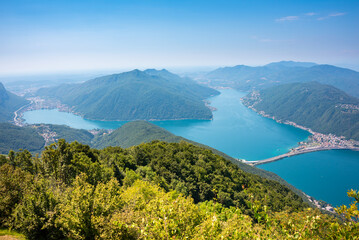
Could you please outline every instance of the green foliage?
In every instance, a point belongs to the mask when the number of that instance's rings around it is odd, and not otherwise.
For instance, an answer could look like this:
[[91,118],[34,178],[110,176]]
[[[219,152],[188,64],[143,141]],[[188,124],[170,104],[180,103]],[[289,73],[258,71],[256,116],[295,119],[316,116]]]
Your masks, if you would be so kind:
[[354,198],[353,202],[351,203],[349,207],[345,206],[341,206],[335,209],[337,213],[347,221],[347,228],[353,229],[352,228],[357,229],[355,228],[359,226],[359,212],[358,208],[359,198],[359,191],[356,191],[352,189],[347,193],[348,195],[348,197]]
[[[313,82],[310,83],[298,83],[283,85],[263,90],[260,93],[261,101],[253,107],[260,111],[264,111],[268,114],[274,116],[278,119],[292,121],[300,125],[308,127],[317,132],[326,133],[332,133],[339,136],[344,136],[350,139],[359,140],[359,110],[354,109],[350,111],[341,107],[344,104],[359,107],[359,99],[350,96],[338,89],[328,85],[324,85]],[[253,105],[252,99],[247,99],[244,104]]]
[[8,226],[11,222],[11,216],[16,205],[20,203],[23,200],[24,194],[31,183],[32,178],[31,174],[28,173],[18,168],[14,168],[14,167],[8,164],[4,164],[0,166],[0,217],[1,215],[0,223],[0,227],[4,226]]
[[9,123],[0,123],[0,153],[7,154],[11,149],[13,150],[26,149],[30,151],[39,151],[44,147],[45,143],[44,139],[38,134],[36,130],[30,127],[19,127]]
[[80,173],[85,173],[89,182],[93,184],[110,178],[113,172],[106,166],[100,163],[97,158],[97,151],[89,148],[89,146],[80,144],[77,142],[73,142],[70,144],[61,139],[58,142],[46,147],[41,156],[41,170],[43,175],[68,184],[72,182]]
[[181,239],[190,238],[194,235],[196,226],[201,222],[203,215],[198,207],[194,204],[192,199],[184,197],[173,192],[166,193],[161,189],[143,181],[136,181],[132,187],[126,189],[121,196],[125,204],[121,215],[127,212],[136,212],[136,215],[128,214],[121,218],[125,220],[125,223],[130,224],[132,223],[132,227],[141,230],[137,233],[142,237],[145,237],[151,239],[168,239],[172,238]]
[[[124,148],[130,147],[144,143],[150,142],[155,140],[159,140],[169,142],[178,143],[182,141],[185,141],[197,146],[211,150],[214,153],[232,162],[245,172],[255,174],[267,179],[276,181],[292,190],[306,202],[310,204],[306,195],[301,191],[297,189],[275,174],[243,163],[217,150],[205,145],[177,136],[166,130],[154,124],[144,121],[135,121],[126,123],[112,133],[95,137],[91,145],[96,148],[102,148],[110,146],[120,146]],[[183,182],[174,183],[176,190],[187,195],[188,190]],[[131,159],[126,159],[126,167],[133,168],[134,163],[130,163]],[[161,183],[161,179],[156,178],[157,183]],[[124,160],[122,160],[121,165],[124,169]],[[149,179],[154,182],[154,177]]]
[[154,142],[133,147],[129,149],[137,166],[149,166],[160,178],[164,180],[163,187],[167,186],[171,189],[183,189],[183,193],[187,193],[197,202],[215,199],[226,206],[234,206],[241,207],[250,213],[251,212],[246,203],[251,195],[255,192],[255,198],[260,201],[268,203],[269,208],[275,211],[286,208],[299,209],[304,206],[300,198],[287,188],[273,181],[263,179],[257,176],[243,172],[239,168],[223,158],[214,154],[209,150],[205,150],[201,148],[185,142],[177,143],[167,143],[155,141]]
[[[109,134],[97,136],[92,140],[92,146],[99,148],[103,148],[109,146],[115,146],[128,147],[155,140],[160,140],[170,142],[175,142],[186,141],[198,146],[209,149],[214,153],[220,155],[238,166],[244,171],[261,176],[268,179],[277,181],[289,188],[307,202],[307,197],[300,191],[292,186],[275,174],[264,170],[249,166],[215,149],[209,147],[172,134],[166,130],[148,122],[142,121],[127,122],[120,128]],[[64,126],[42,124],[40,125],[35,125],[34,129],[41,133],[45,128],[52,131],[70,141],[75,140],[79,142],[83,141],[88,142],[93,135],[85,130],[74,129]],[[46,150],[42,162],[39,158],[27,159],[28,166],[37,172],[42,171],[47,171],[48,168],[55,168],[54,163],[50,163],[49,159],[45,157],[48,154],[52,155],[56,154]],[[79,168],[88,162],[96,159],[89,160],[85,160],[85,156],[78,156],[73,163],[77,167],[65,165],[61,171],[65,174],[65,172],[71,173],[71,168]],[[21,132],[14,136],[18,141],[24,142],[41,137],[35,132],[30,135],[23,134],[27,128],[19,128],[15,126]],[[117,161],[121,169],[130,168],[134,168],[134,161],[133,163],[126,152],[127,156],[126,161],[123,157],[121,162]],[[175,189],[182,193],[188,193],[188,188],[181,182],[177,183]],[[119,166],[115,166],[114,174],[121,180],[125,173],[119,170]],[[165,187],[164,180],[158,177],[152,176],[150,180],[160,184]],[[14,132],[8,132],[4,140]],[[6,158],[3,161],[0,154],[0,162],[7,162]],[[56,148],[56,144],[48,147],[49,148]],[[61,156],[62,160],[66,160],[66,156]],[[72,175],[77,174],[75,169]],[[6,153],[12,149],[7,148]],[[14,125],[9,125],[10,130]],[[52,175],[56,172],[61,170],[55,170]],[[108,166],[115,163],[111,162]],[[94,167],[92,171],[98,168]],[[10,163],[15,166],[14,162]],[[13,151],[14,157],[15,161],[15,154]],[[57,164],[61,164],[59,161]]]
[[89,184],[85,174],[81,174],[76,179],[72,187],[66,190],[64,198],[66,199],[58,206],[60,214],[57,222],[66,233],[66,237],[70,239],[94,239],[101,235],[102,232],[111,219],[113,213],[121,208],[122,202],[119,197],[120,189],[118,182],[114,179],[112,179],[106,183],[100,183],[96,186]]
[[9,158],[9,163],[14,166],[19,167],[31,173],[34,173],[36,166],[35,168],[31,153],[27,150],[19,150],[21,151],[17,152],[10,151],[8,156]]
[[247,91],[256,89],[259,90],[281,84],[300,82],[310,82],[315,81],[324,84],[329,84],[344,91],[353,96],[359,97],[359,73],[349,69],[341,68],[329,65],[317,65],[312,63],[290,62],[279,62],[257,67],[252,67],[241,65],[216,69],[205,76],[205,79],[210,80],[211,85],[216,86],[225,86]]
[[1,229],[0,227],[0,236],[11,236],[13,239],[24,240],[26,239],[24,235],[15,231],[8,229]]
[[102,150],[96,150],[75,142],[70,144],[62,140],[45,148],[40,158],[31,156],[28,151],[10,152],[8,158],[2,159],[0,169],[0,218],[2,226],[9,226],[21,232],[29,239],[293,239],[353,239],[359,232],[357,203],[359,199],[359,193],[352,190],[348,194],[356,199],[349,208],[343,206],[338,211],[343,217],[343,222],[323,214],[317,210],[307,209],[299,197],[287,188],[278,183],[244,172],[224,158],[214,154],[209,150],[185,142],[175,143],[168,143],[156,141],[125,149],[118,147],[109,147]]
[[196,119],[210,119],[212,116],[210,109],[206,107],[202,100],[212,95],[219,94],[216,90],[201,86],[190,80],[181,78],[164,70],[158,72],[154,70],[146,71],[133,70],[133,71],[101,77],[86,82],[81,84],[65,85],[53,88],[41,89],[36,93],[41,96],[52,97],[57,98],[64,103],[72,106],[74,110],[89,119],[104,120],[169,119],[181,119],[185,118]]
[[35,179],[35,181],[28,190],[24,196],[20,204],[16,206],[13,215],[14,218],[13,227],[20,230],[28,239],[59,239],[63,238],[63,232],[54,224],[58,216],[58,212],[56,211],[56,207],[60,201],[57,187],[52,186],[50,182],[40,177]]

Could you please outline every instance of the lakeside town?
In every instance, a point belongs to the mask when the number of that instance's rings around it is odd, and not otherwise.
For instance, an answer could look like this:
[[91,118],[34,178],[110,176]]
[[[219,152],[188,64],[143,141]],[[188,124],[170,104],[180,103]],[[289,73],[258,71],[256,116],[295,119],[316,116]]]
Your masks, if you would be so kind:
[[308,150],[312,151],[318,150],[318,151],[322,150],[337,149],[348,149],[356,151],[359,151],[359,141],[352,140],[348,140],[343,136],[337,136],[333,134],[325,134],[316,132],[311,129],[297,124],[291,121],[285,121],[279,120],[274,117],[267,114],[263,111],[258,111],[252,106],[246,106],[249,108],[261,115],[261,116],[273,119],[277,122],[280,123],[293,126],[309,132],[311,134],[306,141],[299,142],[297,147],[291,149],[289,153],[296,153],[294,152],[303,153]]
[[23,115],[26,111],[30,111],[44,109],[57,109],[60,111],[65,112],[69,112],[73,113],[72,109],[66,105],[61,103],[60,101],[52,99],[45,99],[38,97],[31,97],[26,99],[30,101],[30,103],[20,108],[16,111],[14,113],[14,117],[13,121],[15,125],[19,126],[23,126],[25,125],[23,119],[22,120]]
[[294,148],[290,151],[299,151],[305,149],[326,148],[341,149],[339,148],[355,150],[359,150],[359,143],[358,141],[350,140],[346,140],[345,137],[341,136],[339,137],[333,134],[324,134],[311,131],[312,135],[308,137],[308,141],[298,142],[299,146],[295,148]]
[[[356,151],[359,151],[359,141],[351,140],[353,139],[348,140],[343,136],[337,136],[331,133],[327,134],[320,133],[316,132],[309,128],[300,125],[294,122],[288,120],[284,121],[276,118],[268,114],[263,111],[258,111],[254,106],[261,101],[259,91],[253,91],[250,97],[255,103],[251,105],[245,103],[243,97],[241,100],[246,106],[259,114],[264,117],[272,119],[279,123],[293,126],[309,132],[311,134],[306,141],[299,142],[297,147],[291,149],[288,153],[291,157],[295,153],[299,154],[307,152],[326,150],[333,149],[348,149]],[[358,110],[353,108],[353,106],[347,104],[342,105],[347,109],[353,111]],[[277,158],[281,160],[281,157]]]

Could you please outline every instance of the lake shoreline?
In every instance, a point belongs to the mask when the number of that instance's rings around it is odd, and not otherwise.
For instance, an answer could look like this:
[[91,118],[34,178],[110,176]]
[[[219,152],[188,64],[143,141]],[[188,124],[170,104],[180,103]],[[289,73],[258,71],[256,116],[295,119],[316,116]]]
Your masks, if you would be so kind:
[[274,116],[267,114],[264,110],[259,111],[254,107],[255,103],[252,105],[248,105],[244,100],[244,98],[240,98],[243,105],[252,110],[263,117],[271,119],[275,121],[280,124],[289,125],[308,132],[311,134],[306,141],[299,142],[299,146],[291,149],[287,154],[291,154],[295,155],[300,154],[305,154],[301,151],[306,151],[310,152],[328,150],[342,150],[340,149],[346,150],[359,151],[359,141],[352,140],[346,140],[344,136],[339,137],[333,134],[329,134],[319,133],[314,131],[310,128],[303,126],[291,121],[287,120],[282,120],[278,119]]
[[[210,98],[211,104],[219,110],[213,112],[214,116],[213,120],[209,121],[186,120],[172,121],[157,121],[151,122],[177,135],[198,142],[219,150],[234,158],[242,158],[251,160],[264,159],[286,153],[300,142],[307,140],[310,133],[301,129],[292,126],[281,124],[261,116],[242,104],[240,100],[246,93],[231,89],[221,90],[221,95]],[[42,123],[65,125],[75,128],[88,130],[93,129],[116,129],[123,123],[116,123],[85,120],[78,116],[61,112],[50,112],[45,110],[40,112],[34,112],[30,113],[23,118],[29,123]],[[322,199],[329,203],[331,198],[320,193],[321,190],[315,187],[316,183],[308,179],[301,182],[296,180],[292,180],[293,186],[300,186],[300,184],[310,182],[310,184],[300,188],[305,192],[317,199]],[[341,174],[337,177],[343,185],[338,185],[338,190],[345,191],[347,186],[353,187],[349,184],[356,181],[352,180],[348,174]],[[347,199],[345,193],[333,194],[338,200],[334,201],[335,204],[347,204]],[[353,166],[357,166],[356,162],[357,156],[355,153],[347,157],[348,164],[354,164]],[[336,161],[333,160],[326,169],[336,169]],[[323,162],[316,161],[313,167],[323,168]],[[334,155],[348,155],[343,151],[333,151],[338,153]],[[288,161],[280,161],[269,164],[261,165],[265,166],[283,162],[291,162],[288,158]],[[332,178],[327,180],[330,185],[336,184],[339,180],[332,183]],[[301,170],[302,163],[296,162],[296,167]],[[301,159],[306,159],[307,154],[303,154]],[[326,155],[324,150],[319,156]],[[295,159],[301,155],[290,157]],[[324,178],[329,174],[323,173]],[[316,192],[310,191],[316,188]],[[272,172],[277,172],[274,170],[268,170]],[[345,168],[352,168],[349,165]]]
[[45,99],[38,97],[37,97],[27,99],[32,102],[26,105],[14,112],[15,117],[13,121],[15,125],[20,126],[25,125],[25,121],[22,117],[25,112],[39,110],[52,110],[56,109],[60,112],[71,113],[75,115],[83,118],[90,121],[113,122],[122,122],[139,121],[143,120],[144,121],[167,121],[190,120],[194,120],[213,121],[213,112],[218,110],[210,105],[210,101],[204,99],[205,106],[212,111],[212,116],[209,118],[179,118],[161,119],[157,118],[141,119],[114,120],[98,119],[94,119],[86,118],[84,114],[74,111],[73,107],[67,106],[69,105],[64,104],[57,100],[51,99]]

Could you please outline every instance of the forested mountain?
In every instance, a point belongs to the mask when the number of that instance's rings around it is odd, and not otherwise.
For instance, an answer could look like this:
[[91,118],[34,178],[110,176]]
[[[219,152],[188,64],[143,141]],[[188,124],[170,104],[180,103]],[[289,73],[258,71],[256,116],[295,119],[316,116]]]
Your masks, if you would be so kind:
[[149,70],[145,71],[133,70],[133,71],[96,78],[81,84],[63,85],[58,87],[41,89],[37,92],[38,95],[48,97],[54,97],[58,99],[62,102],[72,107],[75,112],[79,113],[88,119],[101,120],[131,120],[142,119],[146,120],[155,119],[208,119],[212,118],[212,112],[205,104],[203,100],[211,96],[219,94],[216,90],[202,86],[189,79],[183,79],[165,70]]
[[93,141],[92,147],[101,149],[110,146],[118,146],[126,148],[144,143],[150,142],[154,140],[157,140],[169,142],[179,142],[187,139],[175,135],[164,129],[154,124],[144,121],[132,121],[134,122],[129,122],[120,127],[109,134],[104,134],[100,136],[96,136]]
[[47,144],[51,144],[60,139],[64,139],[69,142],[77,141],[84,144],[90,144],[94,137],[91,133],[85,130],[81,129],[76,129],[63,125],[42,124],[38,124],[27,126],[21,127],[8,123],[0,123],[0,154],[8,154],[10,150],[18,151],[20,149],[26,149],[31,152],[38,153],[44,150],[45,144],[44,135],[47,140]]
[[292,190],[306,202],[310,203],[302,191],[298,190],[280,177],[274,173],[266,171],[256,167],[250,166],[237,160],[222,152],[203,144],[175,135],[168,131],[154,124],[144,121],[133,121],[125,124],[111,133],[102,135],[97,135],[92,142],[92,147],[100,149],[111,146],[119,146],[125,148],[131,147],[142,143],[146,143],[157,140],[173,143],[180,143],[181,141],[185,141],[194,145],[211,150],[213,153],[225,158],[241,168],[245,172],[257,175],[267,179],[276,181]]
[[255,89],[260,90],[268,87],[287,83],[316,81],[323,84],[329,84],[338,88],[355,97],[359,97],[359,72],[330,65],[317,65],[313,63],[289,62],[279,62],[277,63],[272,63],[264,66],[252,67],[241,65],[231,67],[219,68],[207,74],[204,78],[208,80],[209,84],[213,86],[223,86],[232,87],[241,90],[247,91]]
[[324,133],[332,133],[338,136],[344,136],[350,139],[359,140],[359,99],[351,96],[340,90],[332,86],[313,82],[308,83],[296,83],[277,86],[249,94],[244,99],[244,103],[248,106],[253,106],[256,110],[265,112],[265,113],[275,117],[280,120],[289,120],[303,126],[308,127],[317,132]]
[[9,151],[12,150],[18,151],[20,149],[27,149],[32,152],[36,152],[42,150],[45,144],[45,142],[42,136],[40,136],[36,130],[30,127],[19,127],[9,123],[0,123],[0,154],[8,154]]
[[[123,149],[119,147],[109,147],[102,150],[92,149],[76,142],[69,144],[61,140],[43,151],[40,157],[32,157],[27,150],[9,154],[8,158],[0,155],[0,227],[10,227],[21,232],[29,239],[222,239],[290,239],[294,238],[307,239],[348,239],[359,234],[359,226],[356,220],[357,213],[343,208],[337,211],[343,215],[344,223],[308,207],[299,197],[286,187],[275,182],[244,172],[230,162],[206,149],[201,148],[185,142],[177,143],[168,143],[157,141]],[[355,210],[359,195],[356,191],[352,191],[348,194],[356,199],[351,209]]]
[[27,104],[30,102],[20,97],[7,91],[6,90],[1,82],[0,83],[0,122],[7,122],[12,120],[14,116],[14,112],[22,106]]
[[245,172],[258,175],[269,180],[274,180],[284,185],[293,191],[306,202],[310,203],[307,198],[302,192],[291,185],[275,174],[243,163],[229,156],[224,153],[210,147],[175,135],[166,130],[146,121],[135,121],[126,123],[118,129],[109,134],[99,134],[94,137],[91,133],[85,130],[75,129],[62,125],[40,124],[34,125],[27,127],[19,127],[5,123],[0,125],[0,132],[3,137],[0,140],[0,153],[7,154],[11,150],[17,151],[20,149],[28,149],[30,152],[37,153],[44,150],[45,141],[39,134],[46,136],[48,144],[61,139],[65,139],[69,142],[76,141],[83,144],[87,144],[100,149],[111,146],[119,146],[125,148],[131,147],[143,143],[147,143],[155,140],[159,140],[171,143],[179,143],[185,141],[197,146],[211,150],[214,153],[230,161],[241,168]]

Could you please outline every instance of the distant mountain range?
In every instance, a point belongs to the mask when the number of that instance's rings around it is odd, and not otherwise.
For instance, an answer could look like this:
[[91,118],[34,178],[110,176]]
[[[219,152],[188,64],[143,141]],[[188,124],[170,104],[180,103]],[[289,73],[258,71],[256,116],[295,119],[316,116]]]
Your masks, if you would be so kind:
[[110,75],[93,79],[80,84],[62,85],[58,87],[48,88],[44,88],[37,91],[37,95],[51,98],[55,98],[72,107],[73,110],[88,119],[99,120],[136,120],[141,119],[145,120],[156,119],[212,119],[212,113],[210,109],[205,106],[204,99],[219,94],[216,90],[200,85],[188,78],[182,78],[165,70],[158,71],[153,69],[144,71],[134,70],[133,71]]
[[7,122],[12,120],[14,116],[14,112],[22,106],[23,106],[29,103],[30,102],[23,98],[11,93],[6,90],[2,83],[0,83],[0,122]]
[[249,91],[255,89],[259,90],[276,85],[298,82],[309,82],[314,81],[325,84],[329,84],[338,88],[355,97],[359,97],[359,72],[330,65],[319,65],[314,63],[304,62],[283,61],[281,62],[273,63],[263,66],[253,67],[242,65],[231,67],[218,68],[202,77],[201,81],[207,81],[209,85],[214,86],[230,87],[245,91]]
[[286,84],[269,88],[256,92],[249,94],[244,98],[244,105],[253,106],[257,111],[262,111],[281,120],[289,120],[303,126],[308,127],[317,132],[328,134],[332,133],[338,136],[344,136],[350,139],[359,140],[359,99],[351,96],[333,86],[321,84],[316,82],[310,82],[308,83],[298,83]]

